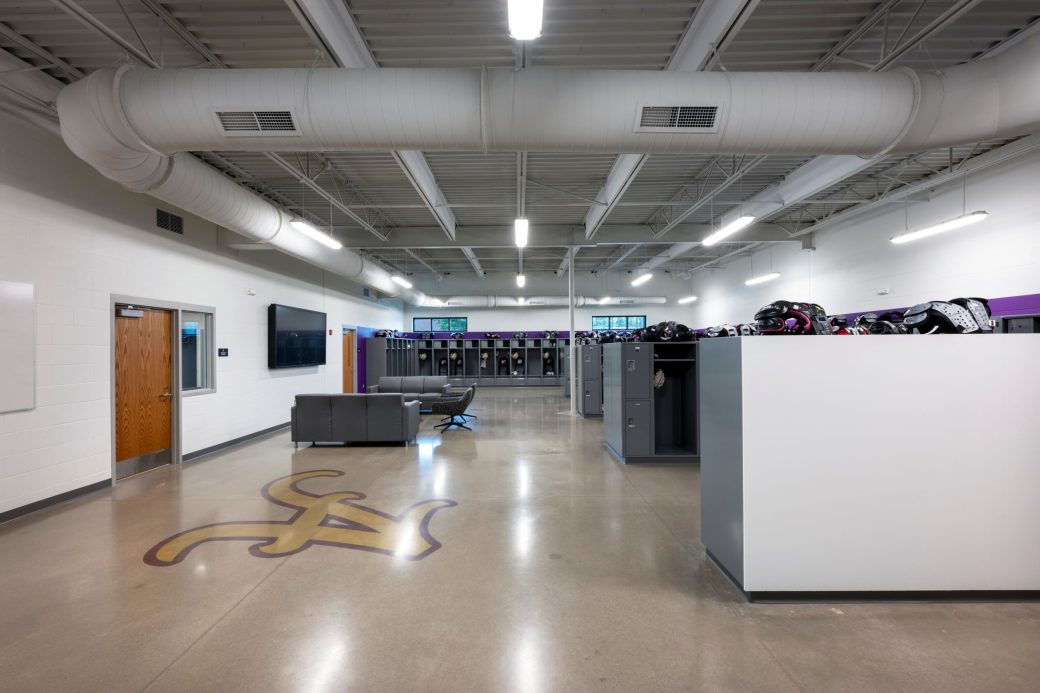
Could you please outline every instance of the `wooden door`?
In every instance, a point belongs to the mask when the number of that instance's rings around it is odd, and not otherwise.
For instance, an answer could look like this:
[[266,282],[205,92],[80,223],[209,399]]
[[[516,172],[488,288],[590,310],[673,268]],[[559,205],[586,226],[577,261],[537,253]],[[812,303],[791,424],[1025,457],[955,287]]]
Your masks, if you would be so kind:
[[130,310],[117,305],[115,321],[115,408],[116,430],[116,477],[120,478],[171,462],[172,398],[172,326],[173,315],[171,311],[138,308]]
[[343,393],[354,393],[354,378],[356,353],[355,340],[356,334],[354,330],[349,330],[344,332],[343,337],[342,351],[343,365]]

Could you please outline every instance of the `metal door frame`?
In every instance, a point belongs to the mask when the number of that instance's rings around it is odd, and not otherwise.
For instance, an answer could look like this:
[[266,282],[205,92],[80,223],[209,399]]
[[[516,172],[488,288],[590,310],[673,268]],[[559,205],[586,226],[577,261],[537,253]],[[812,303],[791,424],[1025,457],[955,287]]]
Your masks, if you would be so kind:
[[115,317],[116,307],[120,305],[131,305],[142,308],[169,311],[173,322],[171,333],[171,385],[172,399],[170,429],[171,433],[171,465],[182,464],[182,448],[181,403],[182,399],[180,333],[181,313],[185,311],[207,313],[213,316],[208,349],[210,353],[210,392],[216,392],[216,338],[216,311],[214,307],[152,299],[118,294],[110,294],[109,306],[110,364],[110,429],[111,445],[110,453],[111,485],[116,486],[116,388],[115,384],[116,362],[116,329]]

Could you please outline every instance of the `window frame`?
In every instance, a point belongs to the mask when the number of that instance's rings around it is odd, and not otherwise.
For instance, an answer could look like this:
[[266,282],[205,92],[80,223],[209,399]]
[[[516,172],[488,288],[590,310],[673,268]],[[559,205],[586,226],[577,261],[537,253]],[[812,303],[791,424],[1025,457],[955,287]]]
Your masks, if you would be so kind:
[[[179,368],[178,377],[181,397],[191,397],[215,393],[217,389],[216,380],[216,363],[217,353],[215,335],[215,313],[208,310],[200,310],[179,309],[177,313],[177,342],[179,349],[177,356]],[[184,323],[189,316],[193,318],[198,315],[202,317],[201,331],[203,335],[203,342],[201,350],[203,357],[202,363],[204,380],[202,386],[189,389],[184,387],[184,355],[182,339],[183,335]]]
[[[446,332],[450,333],[457,332],[468,332],[468,317],[460,316],[446,316],[424,317],[413,317],[412,333],[431,332]],[[433,329],[433,322],[439,320],[444,321],[448,321],[450,327],[452,321],[461,320],[466,322],[463,329],[458,330],[454,329],[442,330]],[[430,320],[430,329],[420,329],[416,327],[416,320]]]
[[[647,325],[645,313],[642,315],[596,315],[592,316],[590,323],[592,330],[598,332],[608,330],[621,330],[628,331],[640,329],[644,329]],[[624,318],[626,327],[617,327],[609,326],[615,319]],[[608,325],[606,328],[595,328],[595,320],[606,320]],[[642,320],[642,325],[637,327],[631,325],[633,319]]]

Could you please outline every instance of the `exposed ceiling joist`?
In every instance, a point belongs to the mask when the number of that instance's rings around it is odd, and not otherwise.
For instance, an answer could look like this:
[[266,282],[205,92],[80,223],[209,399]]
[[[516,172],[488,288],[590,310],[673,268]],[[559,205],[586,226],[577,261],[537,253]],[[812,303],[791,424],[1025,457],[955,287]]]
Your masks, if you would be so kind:
[[[286,0],[287,4],[311,36],[320,42],[319,47],[340,67],[368,68],[378,65],[345,2],[331,2],[327,0]],[[444,232],[450,238],[454,238],[457,224],[456,219],[422,152],[413,150],[401,150],[393,153],[394,159]]]
[[[715,54],[723,49],[727,37],[732,37],[757,6],[760,0],[717,0],[700,3],[667,65],[666,70],[704,70]],[[618,157],[595,199],[597,203],[588,210],[584,221],[587,238],[592,238],[619,202],[647,160],[648,156],[637,154],[623,154]]]
[[486,272],[482,267],[480,262],[475,253],[470,247],[462,247],[461,250],[473,269],[476,273],[478,277],[483,278],[486,276]]
[[374,226],[367,220],[355,212],[349,207],[319,185],[305,172],[300,170],[280,155],[272,152],[268,152],[264,155],[284,170],[300,183],[317,194],[338,210],[349,217],[365,230],[382,240],[387,240],[389,233],[389,229],[381,231]]

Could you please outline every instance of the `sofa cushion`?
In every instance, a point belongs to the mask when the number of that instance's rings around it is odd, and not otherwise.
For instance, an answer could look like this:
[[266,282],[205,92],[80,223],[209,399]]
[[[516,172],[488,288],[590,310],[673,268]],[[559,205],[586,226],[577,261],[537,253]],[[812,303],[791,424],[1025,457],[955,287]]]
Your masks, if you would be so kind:
[[377,395],[352,394],[338,394],[329,396],[331,404],[332,418],[332,440],[346,442],[362,441],[366,439],[367,431],[367,411],[365,398]]
[[403,441],[407,439],[404,429],[403,416],[405,412],[402,394],[371,394],[366,396],[367,414],[367,441]]
[[427,403],[435,401],[441,398],[441,394],[438,390],[438,392],[423,392],[418,394],[418,400],[422,403]]
[[423,376],[406,376],[401,378],[401,392],[414,393],[418,393],[423,391]]
[[296,416],[295,441],[327,442],[335,440],[332,433],[332,416],[329,395],[325,394],[305,394],[296,396]]
[[380,393],[398,393],[402,392],[402,388],[401,377],[380,376],[378,385]]
[[419,391],[427,393],[435,393],[440,394],[444,386],[448,384],[448,380],[447,376],[424,376],[422,389]]

